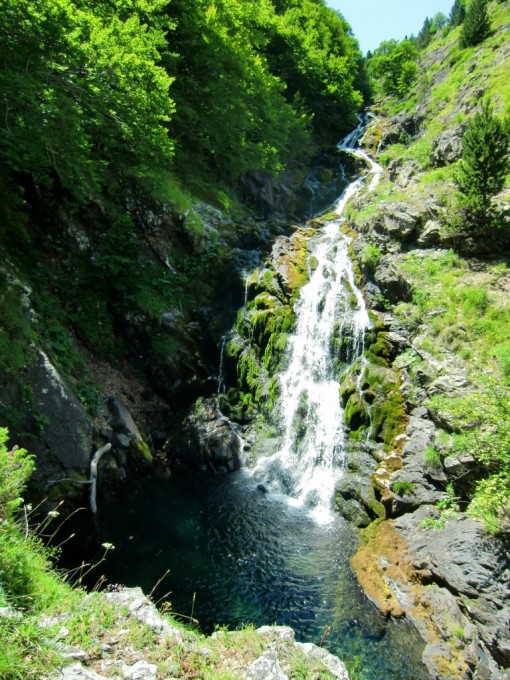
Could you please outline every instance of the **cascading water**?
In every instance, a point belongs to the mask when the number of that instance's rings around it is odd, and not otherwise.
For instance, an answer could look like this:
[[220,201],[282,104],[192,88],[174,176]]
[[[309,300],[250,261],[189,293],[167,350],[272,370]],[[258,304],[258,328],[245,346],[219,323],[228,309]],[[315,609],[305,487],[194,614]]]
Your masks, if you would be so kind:
[[[352,146],[361,133],[360,128],[340,145],[350,153],[365,158],[373,178],[366,177],[351,183],[336,206],[337,217],[317,232],[310,242],[310,279],[297,303],[295,332],[289,339],[286,369],[280,378],[282,443],[277,453],[261,462],[255,473],[265,486],[274,486],[280,493],[264,493],[246,467],[224,476],[177,470],[170,476],[127,479],[120,492],[126,496],[123,503],[116,495],[103,499],[102,539],[117,546],[101,569],[110,582],[141,586],[158,600],[171,592],[173,611],[198,618],[202,629],[212,631],[215,625],[234,627],[248,621],[258,625],[275,623],[293,626],[299,640],[320,642],[340,657],[357,663],[357,677],[363,680],[425,680],[429,676],[420,661],[423,643],[407,624],[383,619],[361,592],[348,564],[359,540],[348,521],[330,512],[331,497],[341,470],[345,439],[337,378],[358,357],[358,389],[362,392],[364,331],[369,319],[360,293],[356,287],[348,256],[349,239],[339,231],[345,204],[367,179],[372,185],[382,170]],[[218,377],[218,392],[223,393],[225,381],[222,349]]]
[[340,403],[340,385],[336,377],[333,353],[333,339],[335,334],[349,341],[349,358],[352,362],[363,349],[365,331],[370,322],[363,299],[356,287],[348,250],[349,238],[339,232],[339,222],[336,220],[327,224],[315,240],[310,252],[317,264],[308,284],[302,288],[300,298],[295,307],[296,319],[295,333],[288,338],[287,368],[280,377],[281,391],[280,403],[283,444],[278,452],[258,465],[254,473],[279,488],[297,504],[311,505],[316,520],[325,522],[331,519],[330,506],[336,483],[341,473],[345,446],[342,409]]
[[[368,313],[362,296],[355,284],[354,275],[348,251],[350,238],[340,232],[341,215],[349,199],[360,187],[365,178],[361,177],[350,184],[336,205],[338,218],[325,224],[318,235],[311,240],[309,261],[314,263],[309,282],[301,290],[300,298],[295,306],[296,323],[294,332],[288,340],[285,372],[280,377],[279,417],[284,442],[275,454],[259,462],[253,473],[269,487],[287,495],[292,504],[309,506],[313,517],[322,524],[332,520],[331,503],[336,485],[342,473],[345,443],[338,371],[334,359],[334,347],[341,344],[344,361],[351,364],[363,353],[365,332],[370,324]],[[362,132],[362,123],[339,144],[340,148],[366,160],[373,175],[371,187],[382,171],[365,153],[353,147]]]

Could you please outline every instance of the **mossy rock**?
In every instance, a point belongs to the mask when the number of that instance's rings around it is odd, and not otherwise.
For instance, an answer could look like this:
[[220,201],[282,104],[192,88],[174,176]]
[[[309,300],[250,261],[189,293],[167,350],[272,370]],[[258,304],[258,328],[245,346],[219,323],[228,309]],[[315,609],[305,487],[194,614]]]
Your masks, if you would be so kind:
[[344,421],[346,426],[352,431],[357,431],[363,428],[367,428],[370,424],[370,416],[366,409],[366,405],[362,400],[358,392],[354,392],[349,398],[346,404],[344,412]]

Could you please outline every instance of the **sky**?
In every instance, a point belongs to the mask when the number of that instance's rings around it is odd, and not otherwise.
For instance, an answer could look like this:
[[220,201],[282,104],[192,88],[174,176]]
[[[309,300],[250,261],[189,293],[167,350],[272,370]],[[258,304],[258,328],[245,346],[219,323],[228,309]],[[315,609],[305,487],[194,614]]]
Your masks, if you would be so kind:
[[350,25],[355,36],[359,42],[361,49],[364,54],[369,50],[373,51],[382,41],[394,38],[400,40],[412,34],[417,35],[421,28],[426,17],[432,18],[437,12],[442,12],[448,16],[455,0],[326,0],[328,5],[334,9],[339,10]]

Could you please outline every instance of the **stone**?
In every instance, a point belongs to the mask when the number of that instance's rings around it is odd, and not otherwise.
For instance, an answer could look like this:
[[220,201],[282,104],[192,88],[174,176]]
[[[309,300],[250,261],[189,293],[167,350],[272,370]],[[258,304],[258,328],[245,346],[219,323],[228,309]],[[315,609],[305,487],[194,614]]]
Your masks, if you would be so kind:
[[66,666],[55,674],[51,676],[51,680],[106,680],[106,678],[85,667],[78,663],[70,665]]
[[442,227],[441,223],[435,220],[428,220],[421,231],[417,241],[418,246],[426,248],[435,246],[439,244],[441,240],[441,235]]
[[406,440],[402,452],[404,457],[416,454],[424,454],[429,446],[432,445],[435,437],[436,429],[433,422],[422,417],[418,417],[411,415],[405,434]]
[[382,219],[375,224],[393,239],[400,240],[405,240],[416,230],[421,220],[421,215],[419,211],[411,205],[405,204],[396,204],[388,203],[383,205]]
[[146,597],[140,587],[122,588],[121,590],[107,593],[105,596],[109,601],[121,607],[126,607],[134,618],[146,625],[159,635],[181,639],[182,635],[180,630],[170,625],[166,620],[162,618],[154,604]]
[[[462,611],[476,629],[480,645],[486,650],[485,665],[510,667],[510,567],[507,542],[486,535],[482,524],[461,514],[454,519],[446,519],[444,527],[436,529],[432,533],[424,528],[420,522],[429,515],[426,508],[420,508],[395,520],[395,524],[407,541],[411,558],[419,568],[426,567],[432,580],[448,588],[451,593],[456,596]],[[476,652],[478,656],[482,655],[483,649]],[[487,677],[499,677],[495,674]]]
[[[33,409],[43,423],[41,435],[30,441],[28,448],[36,457],[36,470],[33,477],[34,482],[46,488],[66,477],[71,470],[86,474],[93,446],[92,437],[92,423],[80,401],[76,397],[70,387],[43,351],[39,350],[35,362],[29,370],[26,381],[31,386],[33,397]],[[84,488],[80,485],[76,485],[76,496],[81,495]]]
[[147,661],[141,660],[130,666],[123,664],[122,669],[123,678],[126,680],[157,680],[158,675],[157,670],[157,665],[148,663]]
[[385,256],[380,261],[374,274],[375,281],[385,297],[391,302],[397,302],[402,301],[407,302],[411,301],[413,293],[412,284],[399,273],[395,263],[389,258]]
[[[184,421],[183,428],[179,442],[175,444],[175,448],[179,450],[180,459],[196,464],[208,465],[214,471],[223,471],[231,472],[240,468],[243,453],[244,443],[237,431],[234,423],[221,413],[216,396],[211,398],[198,400],[193,410]],[[167,442],[165,448],[170,449],[171,442]]]
[[456,128],[451,128],[444,131],[433,140],[432,145],[432,150],[430,156],[430,160],[433,165],[437,167],[442,167],[450,164],[456,161],[461,157],[462,151],[462,129]]
[[249,665],[243,677],[247,680],[289,680],[288,676],[281,669],[275,649],[269,649]]
[[308,657],[321,662],[332,675],[339,680],[349,680],[349,676],[346,668],[339,658],[333,655],[323,648],[311,643],[297,643],[297,645]]
[[127,436],[130,441],[142,441],[142,435],[131,414],[118,397],[112,396],[108,401],[108,405],[111,415],[111,426],[114,432]]

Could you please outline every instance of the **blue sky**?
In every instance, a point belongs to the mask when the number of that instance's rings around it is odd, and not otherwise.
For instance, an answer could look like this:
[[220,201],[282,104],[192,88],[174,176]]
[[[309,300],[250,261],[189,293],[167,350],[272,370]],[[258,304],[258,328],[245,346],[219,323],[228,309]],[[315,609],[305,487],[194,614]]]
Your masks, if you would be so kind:
[[329,6],[340,11],[351,27],[355,36],[358,40],[363,53],[374,49],[384,40],[395,38],[399,40],[403,39],[406,35],[417,34],[421,28],[426,17],[432,18],[437,12],[442,12],[448,16],[455,0],[326,0]]

